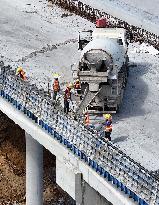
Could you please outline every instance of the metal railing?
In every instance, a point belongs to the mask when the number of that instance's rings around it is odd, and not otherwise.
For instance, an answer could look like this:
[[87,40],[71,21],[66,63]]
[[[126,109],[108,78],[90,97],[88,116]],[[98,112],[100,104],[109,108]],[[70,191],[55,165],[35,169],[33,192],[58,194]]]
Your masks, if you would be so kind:
[[44,129],[53,137],[65,146],[78,157],[105,179],[109,181],[121,191],[125,193],[140,205],[155,205],[159,204],[159,180],[151,173],[139,164],[137,163],[112,144],[103,142],[99,137],[97,132],[89,130],[79,122],[74,120],[74,119],[60,111],[52,104],[52,100],[48,93],[43,90],[39,90],[35,85],[31,85],[28,81],[23,81],[15,75],[15,72],[8,66],[6,67],[1,64],[0,81],[0,95],[4,98],[19,110],[29,117],[32,121]]

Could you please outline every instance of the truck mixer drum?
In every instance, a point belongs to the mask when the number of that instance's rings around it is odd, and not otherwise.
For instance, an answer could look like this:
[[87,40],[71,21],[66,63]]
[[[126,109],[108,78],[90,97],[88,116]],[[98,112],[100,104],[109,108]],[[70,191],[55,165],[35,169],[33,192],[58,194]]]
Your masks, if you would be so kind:
[[[82,101],[78,104],[76,112],[79,114],[82,114],[84,110],[88,110],[90,113],[94,113],[117,112],[118,108],[122,101],[123,95],[123,91],[125,87],[127,81],[128,71],[128,57],[127,53],[128,47],[126,30],[122,28],[98,28],[91,32],[89,31],[90,34],[89,39],[87,34],[87,37],[85,41],[80,35],[79,40],[79,48],[81,48],[81,55],[75,71],[73,76],[76,81],[77,77],[81,83]],[[84,30],[84,35],[86,32]]]

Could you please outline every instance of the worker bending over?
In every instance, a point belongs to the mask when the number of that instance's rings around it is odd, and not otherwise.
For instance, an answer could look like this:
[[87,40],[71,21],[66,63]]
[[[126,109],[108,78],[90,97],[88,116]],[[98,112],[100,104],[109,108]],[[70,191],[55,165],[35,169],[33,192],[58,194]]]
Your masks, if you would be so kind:
[[26,75],[24,74],[26,74],[22,67],[18,67],[16,71],[16,75],[20,77],[22,80],[26,80]]

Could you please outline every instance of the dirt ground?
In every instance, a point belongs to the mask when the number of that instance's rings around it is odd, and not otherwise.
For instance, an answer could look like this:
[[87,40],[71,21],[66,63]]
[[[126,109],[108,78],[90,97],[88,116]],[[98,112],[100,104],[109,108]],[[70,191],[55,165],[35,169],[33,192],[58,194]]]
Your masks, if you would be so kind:
[[[0,205],[11,205],[15,204],[20,205],[25,205],[25,139],[25,135],[24,131],[19,126],[14,123],[6,116],[2,113],[0,113],[0,172]],[[55,157],[48,151],[44,148],[44,205],[72,205],[75,203],[70,196],[59,187],[56,183],[56,161]]]

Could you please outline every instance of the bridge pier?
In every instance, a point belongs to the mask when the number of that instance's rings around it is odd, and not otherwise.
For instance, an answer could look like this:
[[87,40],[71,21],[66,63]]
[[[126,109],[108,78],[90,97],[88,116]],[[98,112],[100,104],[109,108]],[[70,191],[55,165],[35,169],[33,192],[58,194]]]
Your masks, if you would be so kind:
[[76,194],[76,205],[112,205],[112,203],[110,203],[107,199],[102,196],[86,182],[82,179],[82,174],[77,177],[76,178],[76,190],[75,188]]
[[76,201],[76,205],[113,205],[108,200],[101,195],[87,183],[85,181],[83,178],[82,173],[77,169],[69,162],[65,159],[61,159],[56,158],[56,183],[65,191]]
[[27,133],[25,133],[26,141],[26,205],[42,205],[43,203],[43,146],[35,140]]

